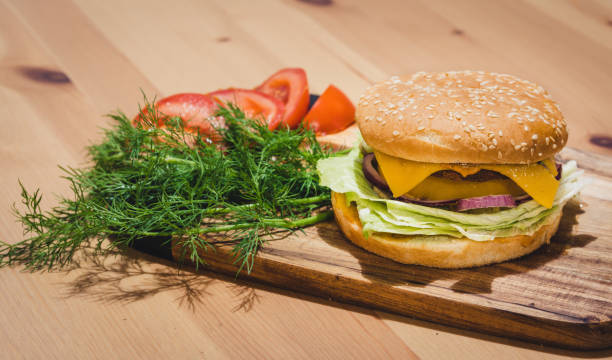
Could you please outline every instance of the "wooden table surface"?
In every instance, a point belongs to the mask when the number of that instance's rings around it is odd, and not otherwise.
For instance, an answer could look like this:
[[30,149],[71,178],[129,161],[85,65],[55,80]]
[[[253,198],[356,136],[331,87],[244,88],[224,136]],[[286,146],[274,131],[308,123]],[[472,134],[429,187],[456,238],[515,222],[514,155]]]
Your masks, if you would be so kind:
[[[15,243],[24,237],[10,210],[10,205],[19,199],[18,178],[30,189],[38,187],[47,195],[43,205],[52,206],[56,200],[51,194],[68,194],[68,185],[61,180],[57,164],[76,166],[86,164],[85,146],[100,139],[100,128],[109,123],[102,115],[117,109],[134,115],[143,93],[161,96],[179,92],[204,92],[230,86],[253,87],[280,67],[304,67],[314,94],[333,82],[355,100],[367,85],[391,75],[426,70],[480,69],[514,74],[544,85],[560,104],[569,123],[569,146],[612,156],[612,1],[527,0],[523,1],[455,1],[247,0],[123,1],[53,0],[1,0],[0,5],[0,199],[1,240]],[[180,358],[393,358],[454,359],[471,358],[526,359],[611,356],[612,352],[573,352],[493,337],[320,299],[207,273],[179,272],[169,263],[135,252],[102,259],[83,259],[77,269],[27,274],[20,267],[0,269],[0,358]]]

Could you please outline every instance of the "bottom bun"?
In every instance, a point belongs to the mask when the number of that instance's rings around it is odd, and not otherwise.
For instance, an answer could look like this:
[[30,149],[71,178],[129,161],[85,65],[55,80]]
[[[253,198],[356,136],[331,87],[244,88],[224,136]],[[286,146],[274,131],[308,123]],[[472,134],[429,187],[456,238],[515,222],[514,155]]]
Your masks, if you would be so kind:
[[561,211],[554,219],[552,223],[542,226],[532,236],[524,235],[497,238],[489,241],[474,241],[464,237],[458,238],[441,235],[437,236],[423,235],[398,235],[382,233],[373,233],[367,238],[363,235],[362,226],[358,216],[357,208],[354,204],[348,205],[343,194],[332,192],[332,203],[337,223],[345,235],[350,241],[368,251],[401,263],[410,264],[415,264],[439,268],[467,268],[501,262],[528,254],[539,248],[542,244],[547,243],[557,230],[561,217]]

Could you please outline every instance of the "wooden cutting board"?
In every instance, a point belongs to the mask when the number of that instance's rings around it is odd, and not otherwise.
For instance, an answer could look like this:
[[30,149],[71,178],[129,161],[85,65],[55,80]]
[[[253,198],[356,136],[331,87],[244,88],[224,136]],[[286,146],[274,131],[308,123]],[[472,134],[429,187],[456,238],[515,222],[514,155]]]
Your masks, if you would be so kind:
[[[304,293],[444,324],[532,342],[577,349],[600,349],[612,346],[612,158],[565,148],[561,155],[564,160],[575,159],[591,182],[582,192],[581,201],[566,205],[558,233],[552,239],[550,244],[523,258],[495,265],[463,270],[447,270],[400,264],[367,252],[347,241],[334,222],[323,223],[287,237],[267,242],[258,255],[251,273],[241,272],[241,277]],[[220,241],[216,252],[202,252],[210,270],[235,275],[236,271],[230,255],[231,246]],[[172,252],[175,259],[179,259],[180,249],[174,246]]]

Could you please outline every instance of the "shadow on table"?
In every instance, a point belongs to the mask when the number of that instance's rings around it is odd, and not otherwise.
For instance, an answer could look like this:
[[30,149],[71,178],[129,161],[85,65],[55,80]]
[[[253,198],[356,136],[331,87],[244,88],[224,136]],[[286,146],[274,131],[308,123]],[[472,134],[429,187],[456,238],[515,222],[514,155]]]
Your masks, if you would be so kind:
[[177,295],[176,301],[181,306],[185,306],[194,311],[211,293],[207,290],[218,280],[230,283],[230,288],[236,297],[237,303],[232,311],[249,311],[259,299],[255,288],[241,281],[211,272],[202,272],[190,267],[180,267],[173,261],[131,249],[124,251],[117,251],[106,256],[97,256],[92,249],[85,249],[66,272],[72,280],[61,283],[66,286],[64,297],[84,297],[94,301],[106,303],[123,302],[127,303],[139,301],[156,295],[169,292]]

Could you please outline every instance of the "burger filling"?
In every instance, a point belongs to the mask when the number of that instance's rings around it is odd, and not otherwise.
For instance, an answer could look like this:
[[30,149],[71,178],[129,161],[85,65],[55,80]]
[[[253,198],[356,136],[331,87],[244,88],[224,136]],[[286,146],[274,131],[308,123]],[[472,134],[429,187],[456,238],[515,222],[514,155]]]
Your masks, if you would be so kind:
[[[317,165],[321,184],[335,192],[344,194],[348,203],[356,206],[365,236],[373,232],[378,232],[402,235],[418,235],[464,237],[477,241],[487,241],[496,238],[522,234],[531,235],[539,228],[553,221],[567,202],[578,193],[583,185],[575,162],[567,162],[559,173],[552,159],[529,165],[471,165],[419,163],[396,158],[375,152],[363,152],[357,147],[347,154],[320,160]],[[485,208],[491,211],[479,213],[465,210]]]
[[[382,176],[380,167],[374,153],[366,153],[363,158],[363,171],[365,176],[381,195],[389,198],[393,198],[403,201],[431,206],[442,207],[462,211],[475,209],[505,207],[511,207],[533,198],[523,188],[528,189],[533,193],[542,187],[533,186],[534,178],[528,183],[523,183],[523,187],[519,186],[513,179],[498,172],[484,169],[477,165],[433,164],[410,162],[406,165],[401,159],[397,159],[400,164],[409,167],[448,167],[453,170],[440,170],[433,173],[407,192],[396,197],[390,188],[386,177]],[[533,166],[519,165],[513,169],[509,166],[510,172],[514,174],[527,171],[536,172],[545,169],[550,173],[538,180],[541,182],[549,182],[549,189],[554,189],[555,193],[539,193],[539,198],[547,201],[544,205],[550,208],[559,183],[561,164],[555,164],[552,158],[535,164],[540,167],[533,170]],[[520,180],[525,180],[520,177],[514,177]]]
[[559,186],[557,167],[552,159],[527,165],[510,164],[506,165],[490,164],[458,164],[424,163],[402,159],[378,152],[374,152],[378,168],[394,198],[407,195],[422,200],[444,200],[480,197],[492,195],[507,195],[515,197],[527,194],[544,207],[551,208]]

